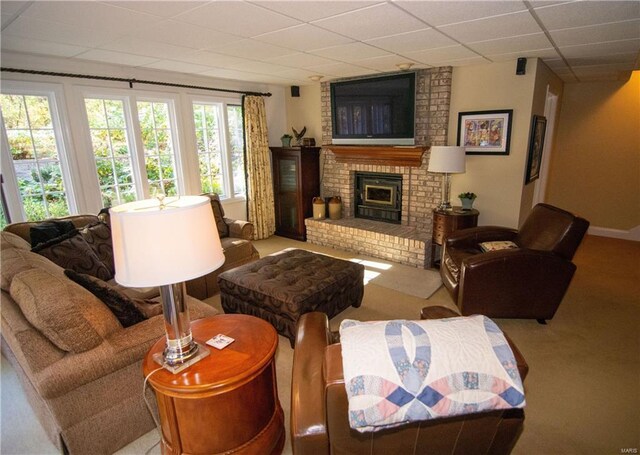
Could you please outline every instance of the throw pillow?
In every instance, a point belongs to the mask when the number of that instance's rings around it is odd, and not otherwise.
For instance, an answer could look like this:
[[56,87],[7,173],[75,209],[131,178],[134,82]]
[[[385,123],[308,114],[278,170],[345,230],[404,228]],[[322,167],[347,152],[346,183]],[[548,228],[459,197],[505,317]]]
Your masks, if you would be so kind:
[[115,274],[115,268],[114,263],[111,230],[108,225],[102,222],[97,222],[80,229],[80,233],[96,254],[100,260],[107,268],[112,276]]
[[492,241],[490,242],[483,242],[479,244],[481,250],[484,252],[496,251],[506,249],[513,249],[518,248],[518,245],[511,241]]
[[46,270],[35,268],[18,273],[11,282],[10,294],[20,308],[25,317],[31,324],[60,349],[67,352],[79,353],[95,348],[103,342],[103,337],[108,335],[115,327],[109,325],[110,320],[117,325],[113,317],[95,297],[63,276],[53,274]]
[[72,221],[64,220],[49,220],[36,224],[30,228],[30,236],[31,246],[33,247],[72,232],[76,229]]
[[32,251],[44,256],[61,267],[67,269],[71,269],[79,273],[85,273],[96,277],[105,280],[111,279],[113,275],[78,231],[76,229],[72,232],[33,247]]
[[112,312],[124,327],[129,327],[143,321],[147,318],[134,303],[131,299],[118,292],[102,281],[86,274],[79,273],[69,269],[64,272],[69,278],[89,291],[103,302]]

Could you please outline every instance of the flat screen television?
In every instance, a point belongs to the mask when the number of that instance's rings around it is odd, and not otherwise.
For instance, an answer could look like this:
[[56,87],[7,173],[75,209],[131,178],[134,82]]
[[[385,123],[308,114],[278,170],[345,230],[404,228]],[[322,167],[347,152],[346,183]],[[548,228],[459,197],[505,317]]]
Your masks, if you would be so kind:
[[353,80],[331,83],[332,140],[333,144],[369,144],[414,145],[415,109],[415,72],[408,72],[387,76]]

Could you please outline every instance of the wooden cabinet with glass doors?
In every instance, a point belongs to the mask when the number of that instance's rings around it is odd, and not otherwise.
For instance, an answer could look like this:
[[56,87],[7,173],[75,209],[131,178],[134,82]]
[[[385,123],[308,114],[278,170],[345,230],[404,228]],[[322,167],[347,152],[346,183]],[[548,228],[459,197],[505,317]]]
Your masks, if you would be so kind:
[[304,219],[312,216],[313,212],[312,205],[312,198],[320,195],[319,180],[319,147],[292,147],[288,148],[276,147],[271,147],[273,175],[276,228],[276,235],[282,236],[302,241],[306,241],[306,231]]

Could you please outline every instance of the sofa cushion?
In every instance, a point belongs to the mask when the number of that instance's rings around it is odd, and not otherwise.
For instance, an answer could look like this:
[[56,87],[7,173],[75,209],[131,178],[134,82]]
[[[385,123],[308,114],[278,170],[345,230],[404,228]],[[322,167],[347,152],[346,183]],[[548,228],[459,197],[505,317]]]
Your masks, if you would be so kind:
[[111,287],[103,281],[89,275],[80,273],[67,269],[64,273],[69,278],[86,289],[98,298],[111,310],[123,327],[129,327],[145,320],[145,317],[136,306],[131,299]]
[[79,273],[86,273],[104,280],[110,280],[113,275],[78,231],[74,231],[32,248],[32,251],[42,255],[49,259],[56,264],[65,269],[71,269]]
[[107,268],[112,276],[115,274],[115,268],[114,263],[111,230],[108,225],[102,222],[92,224],[80,229],[80,233],[85,240],[96,254],[100,260]]
[[66,220],[47,220],[30,227],[30,238],[31,246],[34,247],[42,243],[44,243],[69,233],[70,233],[76,229],[72,221]]
[[83,352],[96,347],[102,343],[104,338],[118,329],[120,325],[105,305],[89,292],[65,277],[42,269],[35,268],[21,272],[12,279],[10,290],[11,297],[16,301],[27,320],[61,350],[76,353]]
[[0,286],[3,291],[9,292],[11,283],[15,276],[23,271],[35,268],[46,270],[53,274],[64,277],[64,270],[46,258],[40,255],[27,250],[15,248],[2,250],[2,266],[0,269],[1,275]]
[[232,264],[239,261],[244,261],[253,255],[254,247],[250,241],[236,238],[227,237],[225,238],[220,238],[223,249],[225,258],[225,264]]
[[13,248],[24,250],[31,250],[31,245],[26,240],[17,235],[10,232],[4,231],[0,231],[0,250],[4,251],[5,250]]

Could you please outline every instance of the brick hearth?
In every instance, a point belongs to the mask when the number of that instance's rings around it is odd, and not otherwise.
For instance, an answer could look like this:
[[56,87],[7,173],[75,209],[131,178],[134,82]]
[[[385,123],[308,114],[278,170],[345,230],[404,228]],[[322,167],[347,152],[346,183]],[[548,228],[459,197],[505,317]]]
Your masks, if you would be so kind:
[[431,234],[426,235],[413,227],[356,218],[345,218],[338,220],[317,220],[310,218],[305,220],[307,231],[307,241],[314,244],[332,247],[355,252],[419,268],[427,268],[430,251]]

